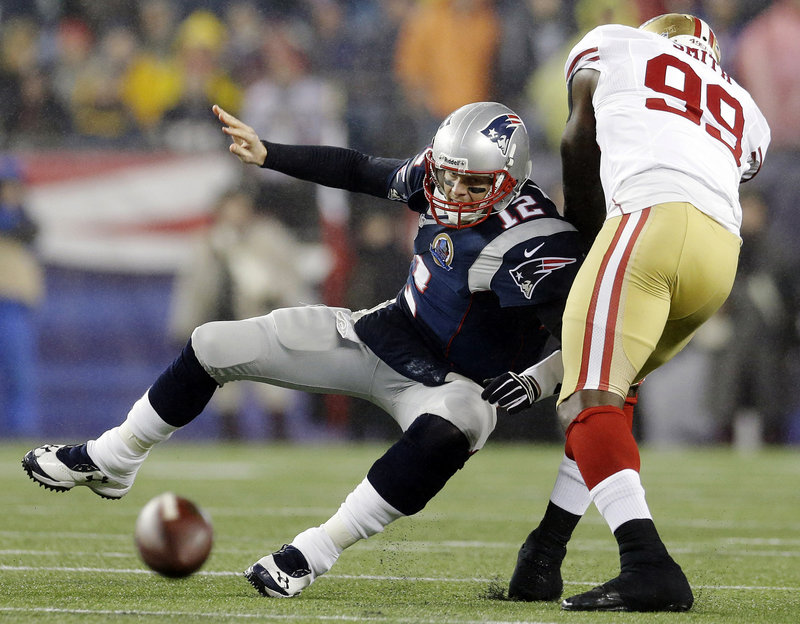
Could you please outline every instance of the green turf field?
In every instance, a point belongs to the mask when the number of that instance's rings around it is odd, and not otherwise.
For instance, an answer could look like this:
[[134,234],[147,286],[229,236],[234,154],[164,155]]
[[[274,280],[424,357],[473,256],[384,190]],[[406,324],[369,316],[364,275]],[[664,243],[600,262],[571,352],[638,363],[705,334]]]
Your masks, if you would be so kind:
[[[41,489],[25,476],[19,461],[29,446],[23,443],[0,444],[0,621],[71,623],[132,622],[214,622],[597,623],[797,623],[800,619],[800,454],[797,449],[771,450],[745,457],[728,450],[643,451],[643,481],[662,537],[689,577],[696,595],[695,607],[687,614],[580,614],[562,612],[556,603],[516,603],[501,599],[520,544],[545,505],[562,450],[554,446],[488,444],[424,511],[347,550],[335,567],[299,597],[285,601],[259,597],[240,574],[244,568],[306,528],[325,521],[384,448],[373,445],[287,446],[239,446],[197,445],[174,441],[154,450],[132,491],[121,501],[105,501],[83,487],[61,495]],[[185,580],[167,580],[147,571],[137,557],[131,536],[137,512],[150,498],[168,489],[190,498],[210,512],[215,525],[215,547],[202,571]],[[576,531],[565,564],[565,593],[573,595],[617,574],[616,542],[593,507]]]

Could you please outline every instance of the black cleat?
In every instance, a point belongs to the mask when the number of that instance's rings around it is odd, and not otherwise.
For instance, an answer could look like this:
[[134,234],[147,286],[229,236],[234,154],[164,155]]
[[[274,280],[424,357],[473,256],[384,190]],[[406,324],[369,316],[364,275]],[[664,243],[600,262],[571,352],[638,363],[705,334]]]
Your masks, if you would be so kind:
[[626,604],[611,582],[596,587],[584,593],[568,598],[562,601],[561,606],[562,610],[579,611],[630,611]]
[[561,564],[566,553],[566,549],[561,549],[555,554],[547,552],[537,545],[534,530],[519,550],[517,563],[509,583],[508,597],[512,600],[527,601],[556,601],[562,596],[563,582],[561,574]]
[[577,611],[605,611],[674,612],[688,611],[693,605],[693,594],[687,579],[679,566],[671,558],[666,562],[655,564],[638,564],[629,566],[617,577],[584,593],[565,599],[561,604],[562,610]]

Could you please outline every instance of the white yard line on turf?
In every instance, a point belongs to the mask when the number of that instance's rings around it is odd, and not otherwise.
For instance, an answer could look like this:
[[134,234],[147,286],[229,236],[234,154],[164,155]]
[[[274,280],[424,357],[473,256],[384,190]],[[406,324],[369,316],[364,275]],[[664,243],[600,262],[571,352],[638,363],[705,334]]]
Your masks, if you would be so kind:
[[[385,575],[360,575],[332,574],[328,573],[322,579],[372,580],[381,581],[471,583],[479,582],[484,583],[494,582],[496,579],[474,577],[470,578],[436,577],[397,576]],[[84,573],[99,574],[112,573],[116,574],[153,575],[156,573],[144,569],[130,568],[72,567],[34,566],[20,566],[0,565],[0,572],[29,571],[43,571],[73,573]],[[699,589],[770,591],[788,591],[795,592],[800,591],[800,587],[774,586],[722,585],[694,585]],[[198,571],[195,575],[206,576],[241,576],[241,572],[223,571]],[[602,581],[565,581],[565,585],[593,586],[597,585]]]

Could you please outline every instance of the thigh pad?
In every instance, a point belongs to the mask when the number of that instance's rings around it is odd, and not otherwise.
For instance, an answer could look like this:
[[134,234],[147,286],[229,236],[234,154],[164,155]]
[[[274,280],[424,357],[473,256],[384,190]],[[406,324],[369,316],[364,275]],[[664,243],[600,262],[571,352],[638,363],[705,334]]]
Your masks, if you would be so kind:
[[339,308],[332,308],[322,305],[277,309],[270,314],[274,322],[277,338],[281,345],[287,349],[297,351],[315,351],[319,352],[330,351],[339,345],[343,337],[351,338],[347,330],[352,331],[352,324],[350,320],[350,311]]

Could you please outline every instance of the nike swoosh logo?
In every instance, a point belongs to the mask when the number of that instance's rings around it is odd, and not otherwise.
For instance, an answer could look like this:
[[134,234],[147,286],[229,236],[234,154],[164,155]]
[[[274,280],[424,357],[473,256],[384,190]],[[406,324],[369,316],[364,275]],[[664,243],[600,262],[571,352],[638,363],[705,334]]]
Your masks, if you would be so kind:
[[537,247],[532,250],[524,250],[524,257],[529,258],[533,256],[545,243],[543,242]]

